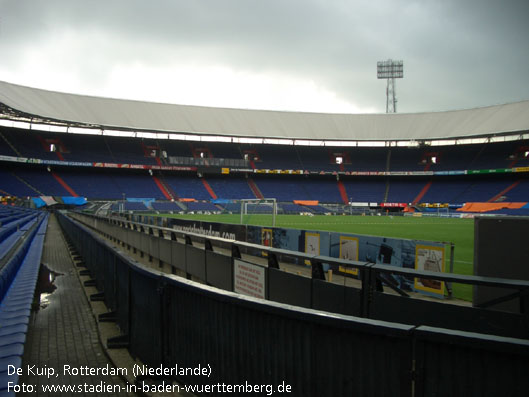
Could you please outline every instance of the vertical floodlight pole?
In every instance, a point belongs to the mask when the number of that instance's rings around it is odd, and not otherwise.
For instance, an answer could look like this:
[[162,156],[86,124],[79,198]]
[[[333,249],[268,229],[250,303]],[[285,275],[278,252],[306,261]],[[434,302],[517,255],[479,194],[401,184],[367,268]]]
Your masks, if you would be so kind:
[[395,61],[390,59],[386,61],[381,61],[377,62],[377,79],[387,79],[386,96],[386,113],[397,113],[397,103],[395,85],[395,78],[403,78],[403,60]]

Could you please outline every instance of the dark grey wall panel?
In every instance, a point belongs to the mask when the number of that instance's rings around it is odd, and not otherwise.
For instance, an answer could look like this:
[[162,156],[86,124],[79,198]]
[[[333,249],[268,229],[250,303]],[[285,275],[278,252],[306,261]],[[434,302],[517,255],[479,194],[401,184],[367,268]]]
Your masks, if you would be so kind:
[[230,291],[233,291],[233,270],[231,257],[227,256],[211,251],[206,251],[206,265],[207,283],[218,288]]
[[116,271],[116,293],[115,291],[116,301],[117,323],[120,328],[122,333],[127,334],[129,331],[129,319],[131,310],[130,303],[130,282],[129,278],[130,268],[127,262],[122,259],[123,258],[116,257],[115,261]]
[[312,309],[327,311],[345,314],[345,287],[341,285],[329,283],[323,280],[313,279],[312,282]]
[[171,252],[171,240],[167,240],[162,238],[160,238],[159,243],[159,259],[165,263],[169,263],[170,264],[172,259]]
[[294,274],[288,273],[277,269],[269,268],[268,271],[269,299],[278,302],[310,308],[311,306],[311,287],[312,279],[304,277],[300,277]]
[[108,233],[113,236],[119,238],[118,236],[121,230],[121,228],[120,227],[113,224],[106,224],[105,229],[106,227],[107,233]]
[[171,265],[183,271],[187,270],[186,269],[185,260],[185,244],[180,243],[175,241],[171,241]]
[[417,371],[415,396],[462,396],[466,395],[479,396],[526,396],[529,389],[529,341],[454,331],[443,329],[427,327],[420,327],[414,332],[416,340],[416,365]]
[[150,240],[150,236],[144,233],[140,233],[140,250],[145,253],[147,253],[149,252]]
[[483,333],[518,338],[529,338],[529,324],[525,321],[524,316],[520,314],[461,306],[447,303],[428,301],[380,293],[375,293],[370,308],[370,318],[381,320],[417,325],[423,325],[444,328],[456,329],[462,331]]
[[[529,218],[511,217],[477,217],[475,221],[474,274],[480,276],[515,279],[529,280],[529,246],[528,242],[529,230]],[[513,293],[514,290],[482,286],[475,286],[474,291],[474,306],[493,299]],[[515,312],[520,312],[520,299],[516,299],[494,306],[497,309]]]
[[160,259],[159,258],[159,243],[160,239],[161,238],[150,235],[152,236],[149,236],[149,249],[148,253],[154,258]]
[[131,245],[135,248],[139,250],[141,250],[141,238],[142,234],[139,231],[135,230],[133,231],[132,232],[132,243]]
[[113,251],[109,248],[105,247],[102,250],[104,282],[104,296],[105,302],[108,308],[112,310],[116,310],[116,298],[115,294],[116,288],[116,276],[115,255]]
[[103,232],[109,234],[111,229],[111,225],[106,222],[100,221],[96,223],[95,222],[94,227],[95,229]]
[[205,253],[205,250],[200,248],[189,245],[186,245],[186,272],[190,274],[203,280],[206,280]]
[[142,361],[149,366],[156,366],[160,364],[162,356],[161,335],[162,312],[161,295],[159,292],[159,278],[141,269],[137,268],[130,271],[130,302],[133,309],[130,313],[130,343],[129,350],[134,357],[142,357]]
[[120,241],[124,242],[126,238],[126,231],[125,229],[117,228],[111,232],[113,233],[112,235],[114,236]]
[[361,290],[357,288],[334,284],[321,280],[314,279],[312,286],[312,308],[314,309],[355,316],[361,316]]
[[345,314],[355,316],[362,316],[362,310],[361,312],[362,304],[362,293],[361,289],[356,288],[352,287],[345,287]]

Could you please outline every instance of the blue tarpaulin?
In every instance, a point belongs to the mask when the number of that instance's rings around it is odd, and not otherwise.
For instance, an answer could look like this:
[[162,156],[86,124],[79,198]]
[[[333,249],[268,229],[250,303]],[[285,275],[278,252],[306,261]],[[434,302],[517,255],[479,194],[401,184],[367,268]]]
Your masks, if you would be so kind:
[[46,204],[40,197],[35,197],[31,199],[34,203],[36,208],[40,208],[47,205]]
[[217,204],[227,204],[233,202],[233,200],[227,199],[218,198],[218,199],[211,200],[212,203]]
[[65,196],[61,197],[61,198],[64,204],[75,205],[79,205],[77,206],[83,205],[87,203],[87,200],[83,197],[79,197]]
[[32,198],[33,203],[34,203],[36,208],[41,208],[41,207],[54,205],[59,203],[63,203],[69,205],[75,205],[80,206],[86,204],[87,200],[83,197],[64,196],[58,197],[42,196],[40,197],[36,197]]

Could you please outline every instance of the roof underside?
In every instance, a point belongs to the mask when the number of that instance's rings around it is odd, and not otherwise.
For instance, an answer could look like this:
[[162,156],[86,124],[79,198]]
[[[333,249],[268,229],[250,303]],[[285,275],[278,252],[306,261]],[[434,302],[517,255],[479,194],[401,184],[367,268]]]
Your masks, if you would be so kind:
[[18,113],[40,119],[101,128],[176,133],[203,134],[222,136],[293,139],[355,141],[384,141],[452,139],[494,135],[529,131],[529,101],[464,110],[409,114],[337,114],[254,110],[178,105],[96,97],[56,92],[17,85],[0,81],[0,103]]

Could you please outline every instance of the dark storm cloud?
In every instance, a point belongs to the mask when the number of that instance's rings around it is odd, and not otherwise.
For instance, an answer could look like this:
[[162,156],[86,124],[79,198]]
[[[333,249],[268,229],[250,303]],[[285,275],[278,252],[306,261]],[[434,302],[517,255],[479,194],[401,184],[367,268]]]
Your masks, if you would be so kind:
[[15,69],[27,49],[70,35],[78,40],[77,45],[64,55],[66,63],[86,80],[94,79],[96,85],[105,81],[107,70],[114,64],[175,62],[180,59],[228,65],[233,68],[261,73],[272,72],[300,76],[337,93],[339,97],[363,107],[375,107],[382,112],[385,107],[385,81],[376,81],[376,61],[391,58],[404,60],[404,79],[397,81],[398,112],[410,112],[471,107],[529,99],[529,86],[527,77],[529,29],[525,20],[529,15],[528,2],[511,0],[427,1],[267,0],[179,1],[161,0],[150,2],[131,0],[91,1],[30,0],[0,1],[0,46],[7,55],[1,63]]

